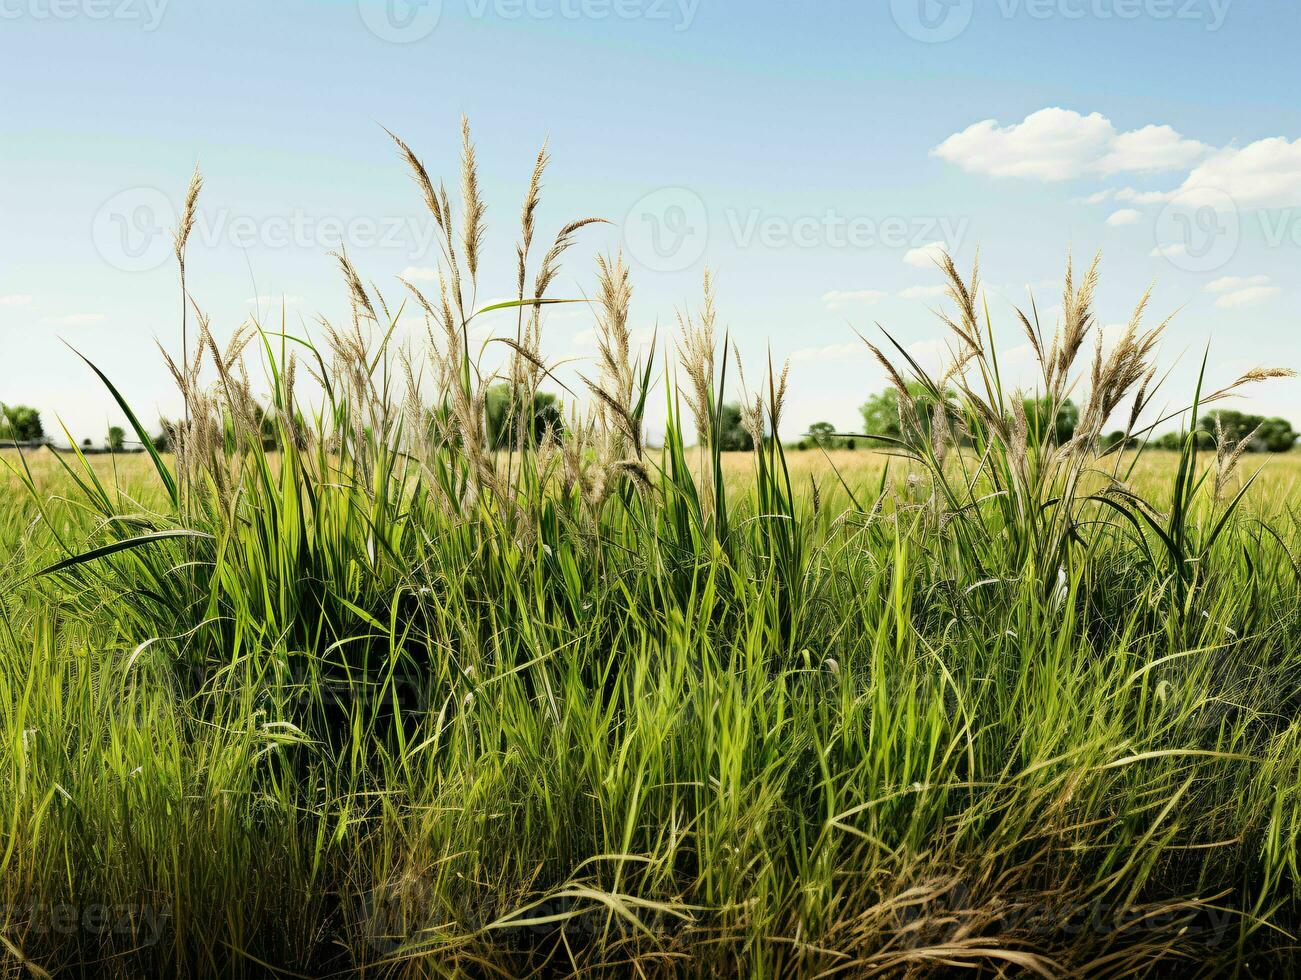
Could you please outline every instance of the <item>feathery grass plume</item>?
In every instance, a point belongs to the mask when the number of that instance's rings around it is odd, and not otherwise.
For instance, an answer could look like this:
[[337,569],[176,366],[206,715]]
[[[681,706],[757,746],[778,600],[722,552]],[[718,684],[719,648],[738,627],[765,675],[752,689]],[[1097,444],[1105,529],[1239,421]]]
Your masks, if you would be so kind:
[[1158,386],[1153,384],[1156,372],[1155,363],[1145,373],[1139,384],[1124,431],[1124,437],[1118,445],[1123,447],[1136,430],[1137,423],[1155,395]]
[[183,273],[186,262],[186,248],[197,217],[197,203],[203,184],[203,177],[197,165],[192,174],[183,202],[177,226],[173,233],[174,251],[176,259]]
[[[422,290],[399,276],[399,280],[415,298],[424,315],[426,330],[426,354],[434,370],[438,392],[445,395],[459,380],[462,355],[461,346],[462,333],[456,324],[447,300],[446,291],[440,274],[440,305],[436,308]],[[442,330],[441,339],[435,336],[435,323]]]
[[628,477],[638,489],[645,493],[652,493],[655,488],[650,473],[645,464],[640,459],[630,458],[617,461],[612,466],[617,473]]
[[[518,348],[512,356],[511,375],[513,394],[510,410],[514,414],[520,412],[523,405],[530,404],[541,375],[537,368],[528,366],[528,362],[540,362],[540,307],[535,304],[528,312],[527,328],[525,324],[525,310],[522,305],[517,311],[517,324],[515,342]],[[516,289],[517,301],[524,302],[527,279],[527,265],[535,230],[536,211],[539,205],[542,180],[549,158],[545,140],[537,155],[521,211],[521,238],[516,247],[517,261]],[[520,440],[524,438],[524,427],[518,428]],[[524,357],[522,351],[528,351],[531,357]]]
[[1223,500],[1224,492],[1244,452],[1258,433],[1263,423],[1258,424],[1240,440],[1235,443],[1226,438],[1221,419],[1217,414],[1214,419],[1216,452],[1213,497],[1216,501]]
[[907,383],[894,364],[877,346],[860,335],[863,341],[886,373],[888,379],[896,391],[900,430],[906,441],[925,434],[913,395]]
[[770,403],[769,410],[771,429],[775,439],[777,438],[781,419],[785,404],[790,366],[789,357],[784,361],[780,374],[775,376],[770,354],[768,369],[770,394]]
[[423,163],[403,140],[391,131],[385,129],[385,131],[395,143],[421,193],[424,203],[442,231],[446,234],[449,217],[444,213],[442,202]]
[[1020,472],[1024,472],[1029,446],[1029,422],[1025,409],[1025,400],[1018,395],[1012,399],[1012,422],[1010,436],[1007,443],[1007,450],[1015,468]]
[[[597,256],[599,291],[597,313],[597,339],[600,370],[600,385],[589,385],[598,396],[608,434],[619,432],[629,437],[636,455],[641,456],[641,438],[632,416],[635,381],[629,322],[631,291],[628,268],[621,253],[612,261],[602,255]],[[611,452],[620,459],[626,455],[622,438],[617,438]]]
[[517,247],[517,290],[519,299],[524,299],[527,259],[531,247],[535,229],[536,211],[539,204],[542,179],[549,161],[548,143],[544,142],[537,155],[521,212],[521,240]]
[[1244,373],[1228,385],[1200,399],[1203,405],[1224,399],[1238,392],[1241,388],[1269,380],[1294,378],[1298,375],[1294,369],[1257,367]]
[[888,379],[901,399],[910,397],[907,384],[891,360],[872,342],[862,338],[878,363],[886,373]]
[[593,447],[596,441],[593,435],[594,423],[590,415],[580,416],[574,413],[569,422],[568,437],[559,444],[561,488],[565,496],[585,497],[589,489],[588,468],[595,453]]
[[711,272],[707,266],[703,274],[702,301],[697,317],[693,319],[689,313],[677,312],[680,334],[677,343],[679,357],[688,379],[687,401],[696,423],[697,437],[703,447],[708,447],[712,438],[713,394],[715,371],[715,323],[716,315],[714,286]]
[[[419,188],[426,207],[433,216],[441,234],[439,243],[450,279],[448,286],[462,325],[462,331],[469,317],[465,307],[461,284],[461,275],[449,200],[445,186],[440,185],[436,190],[423,163],[406,143],[394,133],[386,129],[386,133],[392,138]],[[468,169],[463,155],[463,179],[469,170],[473,170],[473,153],[471,145]],[[477,230],[483,211],[477,211],[473,230]],[[467,205],[466,230],[470,229],[470,209]],[[477,174],[471,195],[477,198]],[[468,140],[467,129],[463,126],[463,141]],[[477,268],[477,244],[475,258]],[[469,240],[476,240],[472,234]]]
[[1014,306],[1014,311],[1032,348],[1042,376],[1045,380],[1047,389],[1051,389],[1050,378],[1050,367],[1043,346],[1042,334],[1038,324],[1038,317],[1037,308],[1032,307],[1035,317],[1033,325],[1029,318],[1021,308]]
[[377,285],[371,279],[370,284],[370,292],[383,315],[382,323],[390,324],[394,321],[387,303]]
[[1101,252],[1095,255],[1079,287],[1074,286],[1072,259],[1068,252],[1062,303],[1063,309],[1061,325],[1054,339],[1052,350],[1051,376],[1048,380],[1049,393],[1054,400],[1059,402],[1065,396],[1070,369],[1094,324],[1092,304],[1098,280]]
[[737,368],[741,400],[741,425],[751,437],[753,447],[756,452],[761,451],[764,444],[765,424],[765,400],[762,390],[757,390],[751,397],[745,379],[743,363],[738,346],[732,341],[733,360]]
[[[186,271],[187,245],[197,217],[197,202],[202,188],[203,178],[197,163],[187,189],[176,228],[173,233],[174,252],[178,267],[181,296],[181,364],[187,363],[189,356],[188,316],[189,298]],[[189,402],[185,401],[185,416],[188,423],[191,412]]]
[[336,259],[349,290],[350,300],[353,312],[354,322],[358,319],[363,317],[375,323],[379,323],[379,318],[360,278],[344,250],[339,250],[328,253]]
[[473,290],[477,290],[477,277],[481,249],[486,230],[483,224],[483,219],[486,209],[482,200],[479,189],[475,148],[471,138],[468,118],[463,116],[461,123],[462,145],[461,170],[461,181],[463,216],[462,241],[466,264]]
[[1131,413],[1131,422],[1142,409],[1154,369],[1150,362],[1158,341],[1173,318],[1173,313],[1151,330],[1141,331],[1142,319],[1152,291],[1150,286],[1140,299],[1123,332],[1108,355],[1104,356],[1101,335],[1097,337],[1092,365],[1090,392],[1073,441],[1079,451],[1096,451],[1097,442],[1108,419],[1135,385],[1140,385],[1138,398]]
[[547,291],[559,272],[559,260],[574,243],[574,235],[579,230],[590,225],[610,223],[605,219],[596,217],[586,217],[569,223],[561,228],[551,246],[544,255],[535,279],[532,298],[540,299],[545,297]]
[[[524,297],[523,285],[526,274],[526,260],[533,233],[533,211],[536,207],[537,187],[531,184],[524,211],[524,240],[517,249],[518,262],[517,281],[520,299],[543,299],[559,272],[561,258],[575,242],[575,232],[592,225],[609,223],[604,218],[588,217],[569,222],[560,229],[552,244],[544,254],[534,279],[532,296]],[[540,361],[541,329],[541,303],[534,303],[529,307],[527,327],[521,332],[517,329],[517,344],[532,354],[535,362]],[[544,148],[538,158],[533,179],[540,182],[542,170],[548,159]],[[535,391],[542,375],[536,371],[528,372],[531,389]],[[526,365],[516,361],[514,369],[527,372]]]
[[959,338],[965,348],[975,353],[983,352],[977,305],[980,294],[979,267],[979,254],[975,258],[969,282],[964,282],[948,252],[944,250],[937,261],[946,280],[946,294],[958,308],[960,324],[941,311],[940,317]]

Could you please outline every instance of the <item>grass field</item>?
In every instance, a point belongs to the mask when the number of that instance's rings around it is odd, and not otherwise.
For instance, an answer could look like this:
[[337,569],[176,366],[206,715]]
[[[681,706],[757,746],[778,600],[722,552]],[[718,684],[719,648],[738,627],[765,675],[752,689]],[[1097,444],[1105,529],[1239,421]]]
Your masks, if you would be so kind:
[[[341,257],[356,316],[312,344],[261,326],[219,352],[202,321],[190,324],[200,359],[173,368],[189,407],[174,456],[151,452],[121,457],[10,453],[0,506],[0,969],[11,975],[460,976],[1283,975],[1296,964],[1301,809],[1301,536],[1297,456],[1264,458],[1185,441],[1181,453],[1101,454],[1103,423],[1124,415],[1142,432],[1155,387],[1142,305],[1116,347],[1088,358],[1094,271],[1068,280],[1056,336],[1025,326],[1042,357],[1044,398],[1082,398],[1081,428],[1061,447],[1030,423],[1000,383],[975,280],[947,267],[958,368],[926,383],[937,404],[923,414],[904,392],[899,434],[882,453],[718,452],[722,394],[732,382],[709,296],[685,323],[668,379],[629,358],[628,272],[617,259],[600,264],[594,408],[558,441],[517,430],[509,452],[486,444],[483,386],[463,342],[476,311],[460,297],[476,266],[475,181],[467,179],[464,232],[414,156],[399,144],[446,239],[444,298],[410,294],[429,317],[431,342],[418,364],[387,344],[389,311]],[[573,227],[545,255],[533,290],[521,274],[508,382],[522,407],[548,376],[540,349],[540,303]],[[785,379],[775,369],[744,412],[755,434],[779,427]],[[272,446],[240,365],[248,358],[268,373]],[[641,443],[650,397],[669,406],[665,446]],[[532,256],[531,209],[526,203],[520,267]],[[1190,412],[1233,392],[1189,392]],[[324,393],[309,400],[296,379],[311,370]]]
[[[910,469],[908,462],[881,451],[836,449],[828,450],[787,451],[786,462],[793,486],[802,492],[811,492],[811,480],[821,491],[848,503],[842,481],[857,494],[869,494],[878,489],[884,468],[892,467],[901,479]],[[1256,508],[1274,503],[1301,502],[1301,452],[1248,457],[1244,476],[1261,469],[1250,494]],[[138,495],[159,494],[151,461],[142,451],[118,455],[94,454],[86,459],[101,480],[134,488]],[[1146,450],[1137,462],[1131,482],[1155,499],[1169,492],[1180,459],[1177,453],[1159,450]],[[66,472],[53,453],[28,454],[27,464],[37,485],[51,493],[69,489]],[[728,487],[740,492],[750,488],[755,478],[753,453],[727,452],[721,454],[722,468]],[[0,448],[0,460],[8,460],[9,468],[0,463],[0,479],[11,493],[21,490],[22,482],[14,478],[13,469],[19,462],[17,450]],[[168,465],[175,465],[171,454],[162,454]]]

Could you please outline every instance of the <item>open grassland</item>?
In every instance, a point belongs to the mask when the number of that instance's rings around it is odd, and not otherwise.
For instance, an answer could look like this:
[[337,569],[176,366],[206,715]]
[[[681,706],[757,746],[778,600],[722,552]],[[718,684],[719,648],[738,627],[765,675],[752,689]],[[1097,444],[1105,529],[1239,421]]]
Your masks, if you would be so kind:
[[[1284,974],[1296,968],[1301,811],[1301,506],[1297,457],[1273,458],[1259,478],[1235,449],[1104,455],[1102,425],[1120,415],[1141,433],[1155,389],[1142,303],[1116,346],[1086,362],[1095,271],[1065,285],[1063,321],[1052,338],[1027,319],[1050,404],[1083,390],[1081,426],[1065,446],[1035,428],[1001,387],[975,280],[946,265],[957,365],[942,378],[899,377],[901,434],[882,453],[786,453],[761,438],[781,423],[783,377],[775,370],[744,408],[757,451],[718,452],[727,366],[710,299],[683,324],[679,364],[657,388],[655,368],[629,357],[628,272],[617,259],[600,263],[592,413],[558,433],[508,429],[508,449],[487,443],[484,385],[466,348],[480,213],[467,134],[463,231],[413,153],[399,144],[446,239],[448,283],[441,299],[410,291],[432,327],[423,369],[387,343],[394,316],[341,257],[356,315],[315,343],[258,325],[220,351],[200,320],[193,363],[173,367],[188,410],[172,434],[177,451],[130,456],[6,455],[0,528],[0,971],[20,975],[719,976]],[[510,313],[512,402],[524,417],[547,373],[539,348],[541,301],[571,225]],[[642,444],[647,398],[667,401],[665,446]],[[259,359],[271,397],[257,405],[240,366]],[[531,263],[532,208],[526,201],[519,261]],[[906,383],[926,384],[934,410],[919,414]],[[294,379],[311,370],[323,394],[305,399]],[[1190,395],[1192,412],[1232,391]]]
[[[885,470],[889,467],[891,486],[903,484],[909,472],[919,472],[907,459],[880,451],[835,449],[828,451],[813,449],[802,451],[787,451],[786,462],[793,488],[811,500],[814,490],[832,506],[849,506],[851,493],[860,500],[875,499]],[[1301,451],[1247,457],[1235,486],[1260,471],[1249,494],[1254,509],[1301,506]],[[162,498],[149,457],[139,452],[115,455],[103,453],[87,456],[87,462],[102,481],[120,483],[139,499]],[[1152,501],[1169,494],[1179,462],[1179,454],[1160,450],[1145,450],[1137,459],[1132,451],[1122,458],[1126,468],[1134,461],[1129,483]],[[37,486],[52,495],[67,494],[74,487],[54,452],[27,453],[26,464]],[[748,452],[727,452],[719,454],[726,487],[738,494],[752,489],[755,478],[754,455]],[[15,450],[0,448],[0,486],[11,494],[22,494],[22,482],[13,475],[20,456]],[[1213,458],[1201,462],[1203,471],[1215,467]],[[273,468],[279,464],[275,452],[269,455]],[[169,466],[174,462],[170,454],[161,454]]]

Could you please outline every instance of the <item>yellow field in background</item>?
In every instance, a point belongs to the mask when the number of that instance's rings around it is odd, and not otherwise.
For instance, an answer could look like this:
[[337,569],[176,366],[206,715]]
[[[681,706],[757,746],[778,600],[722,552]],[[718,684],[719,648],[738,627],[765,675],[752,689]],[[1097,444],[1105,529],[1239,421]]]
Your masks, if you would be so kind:
[[[872,450],[790,451],[786,457],[793,485],[797,492],[810,493],[813,482],[828,497],[838,496],[842,480],[857,494],[874,491],[887,464],[895,478],[904,479],[909,469],[908,461]],[[1301,451],[1284,454],[1247,455],[1238,467],[1235,481],[1247,479],[1258,470],[1262,470],[1250,495],[1273,510],[1287,503],[1301,504]],[[152,481],[152,464],[145,453],[112,454],[102,453],[86,456],[101,480],[131,488],[147,487]],[[1159,501],[1168,489],[1177,465],[1178,454],[1162,450],[1145,450],[1127,481],[1138,491]],[[59,483],[68,479],[60,458],[75,470],[81,465],[74,454],[43,450],[26,452],[26,462],[37,485],[56,493]],[[731,452],[723,455],[724,472],[729,488],[741,490],[753,477],[753,454],[746,452]],[[9,467],[22,467],[18,452],[12,449],[0,449],[0,470],[0,484],[17,491],[20,485]],[[1116,465],[1113,456],[1099,462],[1099,479]],[[1213,463],[1213,453],[1202,453],[1200,459],[1205,466]],[[696,459],[696,450],[688,450],[689,457]],[[973,468],[977,461],[972,457],[967,464]],[[1129,457],[1122,461],[1122,469],[1129,465]]]

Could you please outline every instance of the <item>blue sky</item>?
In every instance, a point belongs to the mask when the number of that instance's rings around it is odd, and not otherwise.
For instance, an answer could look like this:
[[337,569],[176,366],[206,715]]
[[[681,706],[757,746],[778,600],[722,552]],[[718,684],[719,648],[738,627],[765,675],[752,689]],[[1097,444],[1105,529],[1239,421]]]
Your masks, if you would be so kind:
[[[696,304],[704,264],[716,269],[720,312],[754,374],[766,355],[793,359],[789,433],[823,418],[847,429],[882,376],[853,332],[883,325],[923,357],[940,358],[932,247],[942,241],[965,267],[979,248],[992,312],[1014,364],[1026,357],[1009,310],[1031,287],[1042,311],[1053,312],[1068,247],[1080,262],[1103,250],[1100,323],[1123,322],[1145,287],[1155,280],[1153,315],[1181,310],[1168,331],[1162,358],[1179,362],[1167,395],[1177,404],[1210,341],[1213,381],[1259,364],[1301,367],[1294,275],[1301,253],[1301,121],[1294,50],[1301,20],[1297,3],[1220,0],[891,0],[805,4],[682,0],[385,0],[0,0],[0,218],[1,398],[62,416],[75,438],[100,438],[117,413],[64,341],[102,365],[149,419],[178,409],[154,342],[177,346],[177,293],[163,230],[197,160],[207,179],[189,267],[193,294],[223,336],[254,312],[286,307],[292,325],[346,311],[346,294],[326,253],[341,239],[363,274],[397,296],[396,274],[435,266],[420,201],[380,126],[394,130],[455,187],[459,116],[469,115],[478,146],[490,233],[480,299],[509,295],[519,206],[536,146],[549,136],[553,159],[540,212],[540,236],[576,216],[601,215],[613,225],[584,232],[552,294],[591,295],[596,252],[625,250],[633,270],[635,323],[645,334],[674,326],[674,309]],[[591,354],[590,317],[575,306],[549,317],[544,346],[553,357]],[[1281,381],[1259,389],[1244,407],[1301,421],[1301,382]]]

